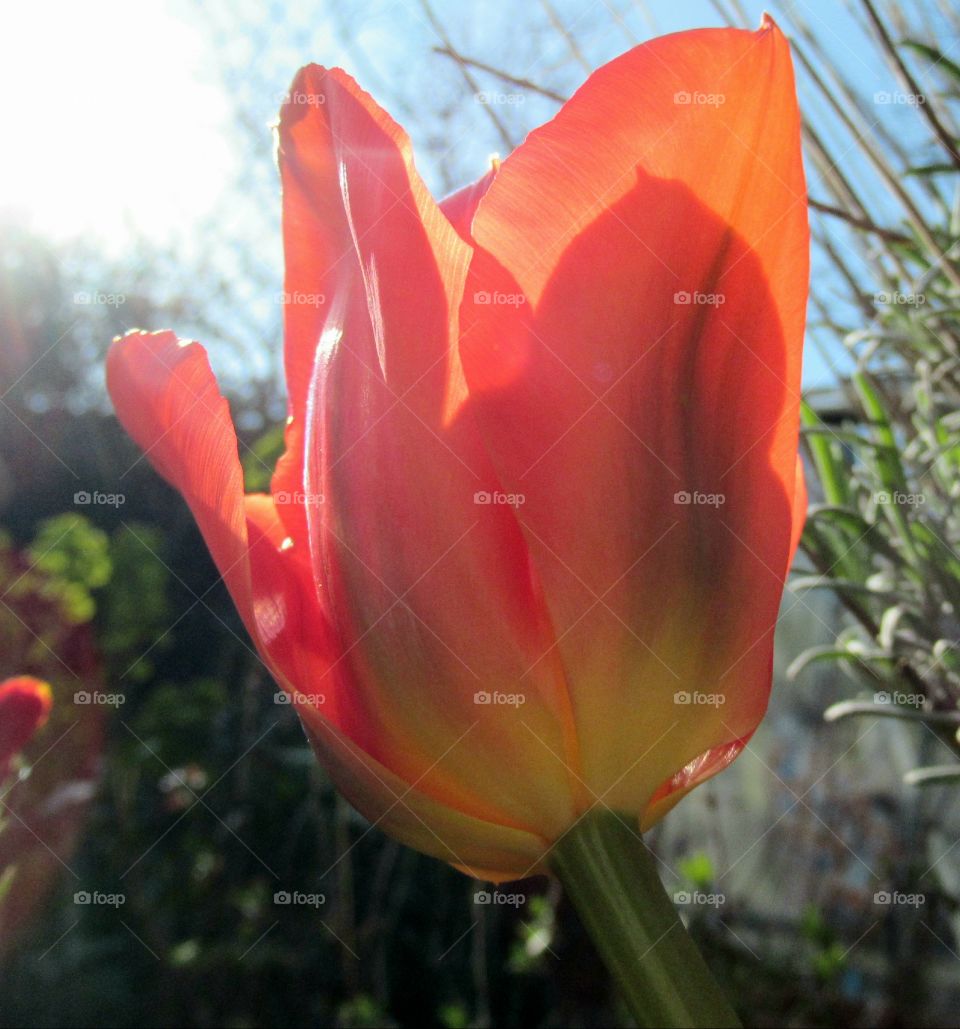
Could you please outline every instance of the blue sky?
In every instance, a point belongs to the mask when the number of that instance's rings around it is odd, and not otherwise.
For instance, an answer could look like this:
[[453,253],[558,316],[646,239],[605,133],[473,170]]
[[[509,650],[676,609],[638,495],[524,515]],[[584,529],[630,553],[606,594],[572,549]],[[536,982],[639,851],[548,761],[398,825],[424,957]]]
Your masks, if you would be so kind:
[[[17,208],[41,230],[56,236],[96,238],[109,250],[122,253],[138,237],[190,248],[192,227],[218,214],[226,183],[245,180],[255,159],[260,181],[270,185],[269,124],[296,68],[310,60],[344,66],[409,129],[425,179],[438,194],[483,172],[490,153],[506,149],[483,104],[476,102],[453,63],[431,52],[440,41],[419,0],[357,0],[351,3],[287,3],[280,23],[255,3],[220,0],[201,5],[183,0],[145,0],[135,5],[112,0],[86,3],[37,3],[7,7],[0,45],[0,114],[12,145],[0,169],[0,206]],[[567,94],[585,77],[585,65],[596,66],[650,35],[723,22],[709,0],[640,4],[609,0],[552,0],[556,15],[575,41],[573,49],[549,24],[544,6],[507,0],[473,3],[433,0],[433,10],[454,44],[467,54]],[[868,97],[891,86],[890,74],[845,8],[831,0],[772,5],[774,15],[787,6],[802,16],[823,40],[830,56]],[[266,203],[228,220],[232,244],[260,248],[279,279],[278,208]],[[552,115],[557,105],[530,92],[519,103],[499,109],[518,141],[525,129]],[[893,210],[854,148],[839,141],[845,165],[878,215]],[[237,133],[237,104],[248,106],[250,122],[262,128],[263,149],[253,155],[248,137]],[[921,129],[913,111],[878,108],[878,117],[891,119],[904,139]],[[806,360],[806,384],[830,383],[834,373],[812,346]],[[837,140],[823,103],[801,78],[801,100]],[[818,285],[833,289],[834,272],[816,258]],[[222,76],[223,67],[232,68],[244,96],[235,95]],[[759,24],[764,4],[744,3],[751,25]],[[826,196],[816,175],[808,170],[812,195]],[[479,73],[481,88],[498,88],[497,80]]]

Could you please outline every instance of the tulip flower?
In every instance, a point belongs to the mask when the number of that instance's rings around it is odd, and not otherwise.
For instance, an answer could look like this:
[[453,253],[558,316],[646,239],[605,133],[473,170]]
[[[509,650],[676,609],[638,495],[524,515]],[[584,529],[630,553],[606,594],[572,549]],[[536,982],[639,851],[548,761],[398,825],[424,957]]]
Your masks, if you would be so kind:
[[113,344],[107,379],[118,417],[157,468],[186,498],[263,661],[292,699],[321,762],[357,809],[398,839],[480,877],[501,880],[573,867],[583,826],[605,824],[611,811],[632,838],[742,751],[765,711],[771,681],[773,628],[806,505],[797,455],[800,362],[808,272],[808,233],[799,121],[788,44],[767,18],[758,31],[700,30],[654,39],[597,70],[556,115],[472,186],[437,204],[418,175],[407,135],[346,73],[310,66],[298,73],[280,115],[279,144],[286,263],[284,345],[289,417],[270,495],[244,495],[236,433],[202,347],[169,334],[133,333]]
[[46,683],[27,675],[8,679],[0,684],[0,782],[9,774],[12,760],[46,721],[52,705],[52,696],[50,688]]

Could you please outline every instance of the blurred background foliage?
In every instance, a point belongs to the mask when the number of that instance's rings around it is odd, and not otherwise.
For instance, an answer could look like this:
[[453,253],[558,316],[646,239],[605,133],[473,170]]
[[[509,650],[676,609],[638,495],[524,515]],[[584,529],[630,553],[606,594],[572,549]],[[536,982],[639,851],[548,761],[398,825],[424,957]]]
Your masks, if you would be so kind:
[[[505,152],[555,109],[593,66],[657,31],[656,13],[641,4],[395,5],[328,3],[298,6],[212,3],[185,8],[210,36],[245,161],[223,188],[222,207],[180,248],[138,237],[122,255],[88,240],[52,240],[10,215],[0,230],[0,674],[34,673],[55,684],[56,714],[24,755],[19,779],[5,793],[0,865],[16,862],[26,904],[0,903],[0,1024],[12,1026],[483,1026],[628,1024],[599,961],[557,886],[539,879],[504,886],[491,903],[485,887],[393,843],[351,811],[332,789],[247,640],[185,505],[154,473],[108,412],[102,384],[102,355],[111,336],[136,324],[204,338],[229,388],[249,488],[263,489],[279,448],[284,402],[279,366],[281,264],[270,121],[296,64],[339,55],[412,132],[426,176],[439,194],[476,176],[491,148]],[[815,246],[808,363],[818,371],[805,398],[803,442],[813,506],[779,628],[777,680],[769,717],[736,765],[686,799],[652,835],[667,885],[748,1025],[952,1026],[960,1009],[960,528],[956,507],[960,486],[960,16],[940,0],[903,4],[772,4],[796,47]],[[760,11],[716,0],[709,19],[753,27]],[[402,18],[415,18],[422,35],[383,39]],[[511,104],[476,103],[480,91],[524,98]],[[896,892],[924,898],[918,906],[884,902]]]

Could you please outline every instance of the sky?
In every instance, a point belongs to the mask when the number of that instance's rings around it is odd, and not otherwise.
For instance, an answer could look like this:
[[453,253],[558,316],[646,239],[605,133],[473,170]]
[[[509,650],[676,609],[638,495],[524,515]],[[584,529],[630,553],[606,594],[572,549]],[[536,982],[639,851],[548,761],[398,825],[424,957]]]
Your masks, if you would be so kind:
[[208,43],[202,33],[177,16],[173,6],[152,0],[140,3],[95,0],[84,4],[39,2],[4,4],[0,35],[0,124],[6,138],[0,170],[0,206],[26,214],[38,230],[56,236],[92,235],[115,245],[123,240],[133,219],[147,233],[162,233],[173,217],[197,217],[210,208],[234,160],[226,127],[230,108],[221,88],[202,73]]
[[[57,238],[83,237],[118,253],[138,237],[162,242],[173,234],[189,237],[191,227],[216,213],[226,184],[242,177],[251,158],[248,141],[237,133],[235,100],[220,71],[223,56],[262,83],[254,119],[268,141],[270,122],[294,70],[308,60],[344,65],[409,127],[427,183],[443,194],[451,172],[465,180],[481,173],[491,152],[504,149],[483,108],[467,94],[454,66],[430,54],[438,39],[418,0],[361,0],[337,4],[284,4],[282,22],[266,22],[254,29],[263,7],[214,1],[204,6],[182,0],[92,0],[83,4],[39,1],[5,5],[0,36],[0,120],[6,140],[0,171],[0,208],[13,209],[39,231]],[[463,50],[527,78],[551,82],[583,75],[558,33],[546,42],[525,31],[518,4],[432,0],[439,21]],[[559,16],[575,38],[588,65],[608,60],[642,37],[722,22],[710,0],[682,0],[644,4],[617,2],[628,12],[620,22],[609,13],[614,0],[552,0]],[[889,86],[889,75],[868,48],[856,44],[851,22],[834,0],[815,0],[795,6],[835,49],[834,57],[866,92]],[[445,139],[433,118],[441,109],[457,128],[455,160],[438,161]],[[831,381],[831,371],[815,351],[807,356],[807,385]],[[509,113],[526,120],[548,118],[556,106],[532,95],[526,109]],[[239,231],[275,233],[280,205],[251,226]],[[745,3],[749,16],[759,24],[762,3]],[[231,17],[253,21],[232,31]],[[544,8],[530,4],[541,23]],[[266,148],[255,156],[264,165]],[[811,175],[811,194],[819,188]]]

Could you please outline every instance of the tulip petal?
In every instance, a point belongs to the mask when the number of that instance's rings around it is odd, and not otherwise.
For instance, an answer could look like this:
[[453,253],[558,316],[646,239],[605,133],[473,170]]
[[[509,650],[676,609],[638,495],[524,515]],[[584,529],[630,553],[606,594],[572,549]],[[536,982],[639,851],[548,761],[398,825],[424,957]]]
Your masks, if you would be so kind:
[[[108,356],[108,385],[118,417],[158,471],[184,496],[248,630],[277,679],[295,680],[299,691],[317,693],[326,688],[326,670],[338,645],[319,606],[305,548],[286,547],[286,533],[270,497],[244,495],[237,440],[227,403],[220,393],[203,347],[199,343],[182,341],[170,332],[149,334],[137,332],[115,342]],[[283,555],[283,564],[269,557],[275,552]]]
[[460,237],[469,243],[473,242],[471,232],[472,221],[479,203],[494,180],[500,165],[499,159],[493,158],[490,170],[478,180],[446,197],[440,204],[440,208]]
[[[644,830],[658,821],[689,792],[698,785],[724,769],[736,759],[749,742],[752,733],[745,737],[734,740],[713,748],[691,761],[660,786],[652,798],[642,819],[641,826]],[[792,512],[791,538],[788,556],[788,572],[798,546],[806,518],[808,500],[802,460],[798,454],[796,465],[796,482]]]
[[462,303],[461,354],[477,417],[504,489],[527,495],[520,516],[546,596],[571,690],[586,779],[593,793],[615,809],[642,809],[692,761],[702,772],[754,730],[767,704],[773,632],[791,544],[796,470],[800,358],[808,269],[808,235],[798,113],[787,41],[767,19],[759,31],[707,30],[667,36],[639,47],[596,72],[560,112],[507,159],[472,217],[477,248]]
[[322,586],[315,583],[308,550],[290,537],[273,497],[254,493],[245,498],[253,608],[260,650],[266,655],[272,673],[303,717],[303,707],[322,711],[323,717],[349,733],[355,711],[350,701],[355,691],[345,677],[346,667],[339,662],[340,644],[326,610],[321,603]]
[[547,841],[533,833],[466,814],[431,798],[419,788],[423,783],[408,784],[356,746],[351,740],[328,723],[317,726],[307,725],[308,734],[314,747],[338,788],[351,803],[379,828],[407,845],[452,864],[474,878],[501,882],[546,872],[542,859],[549,846]]
[[288,311],[286,347],[293,422],[282,481],[324,501],[305,507],[315,579],[329,592],[329,608],[363,715],[351,724],[351,739],[385,768],[466,816],[523,829],[562,830],[574,810],[578,764],[563,670],[550,653],[554,637],[515,515],[509,505],[476,503],[501,491],[475,424],[464,406],[468,396],[457,351],[457,310],[472,252],[431,197],[414,169],[409,141],[400,128],[344,73],[309,66],[298,75],[290,96],[323,97],[323,103],[286,103],[281,116],[279,156],[284,189],[288,284],[336,300],[320,311]]
[[418,849],[478,871],[486,868],[506,879],[534,865],[545,844],[532,834],[475,819],[447,807],[366,755],[334,721],[350,724],[349,692],[341,688],[348,665],[337,665],[337,642],[319,602],[308,558],[289,538],[271,497],[243,496],[236,438],[225,401],[221,398],[202,346],[181,342],[171,333],[135,333],[115,343],[108,360],[108,384],[119,418],[161,474],[184,495],[238,607],[273,676],[294,698],[302,721],[338,785],[367,817]]
[[354,692],[346,678],[350,665],[336,658],[333,630],[316,597],[308,555],[299,554],[269,496],[253,495],[246,497],[254,602],[262,649],[269,655],[274,676],[290,695],[313,746],[338,789],[372,823],[408,845],[453,864],[476,878],[503,880],[534,873],[547,843],[530,833],[472,818],[434,799],[390,771],[359,747],[350,736],[363,734],[349,705]]
[[107,359],[107,385],[119,420],[158,471],[187,501],[218,569],[249,631],[255,635],[247,556],[247,538],[242,479],[237,440],[226,399],[220,394],[205,351],[199,343],[180,340],[170,331],[153,333],[135,332],[114,341]]

